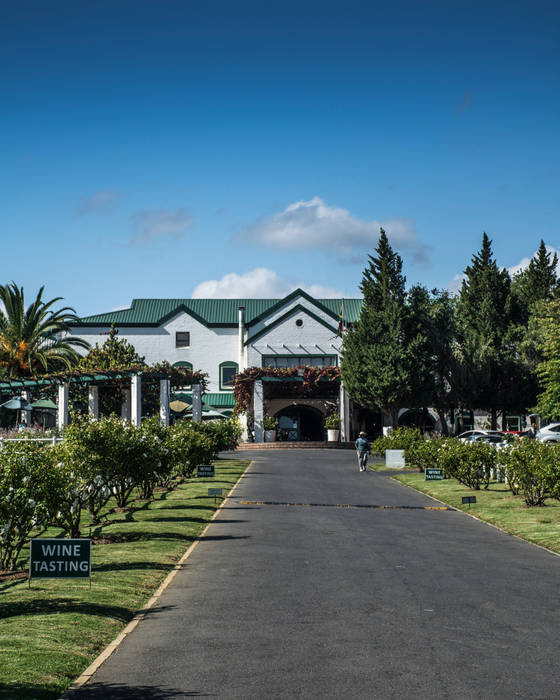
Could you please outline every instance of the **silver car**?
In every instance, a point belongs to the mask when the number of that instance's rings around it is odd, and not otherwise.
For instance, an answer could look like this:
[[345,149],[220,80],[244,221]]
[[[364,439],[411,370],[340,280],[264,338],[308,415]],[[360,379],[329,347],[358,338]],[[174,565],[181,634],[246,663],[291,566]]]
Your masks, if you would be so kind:
[[542,442],[560,442],[560,423],[551,423],[538,430],[536,435],[536,439]]

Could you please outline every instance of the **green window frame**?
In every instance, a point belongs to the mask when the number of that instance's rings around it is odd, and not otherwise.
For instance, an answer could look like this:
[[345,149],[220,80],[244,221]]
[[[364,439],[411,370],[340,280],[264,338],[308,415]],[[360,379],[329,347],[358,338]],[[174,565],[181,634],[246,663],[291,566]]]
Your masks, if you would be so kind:
[[[219,382],[220,390],[233,391],[233,376],[238,373],[238,363],[231,361],[226,361],[219,364]],[[226,370],[226,373],[223,371]]]
[[[334,354],[321,355],[320,354],[295,356],[294,354],[274,355],[271,354],[262,356],[262,367],[292,367],[300,365],[315,366],[321,367],[338,365],[338,356]],[[320,364],[315,364],[314,361],[319,359],[323,361],[329,360],[333,361],[333,365],[327,365],[323,362]]]
[[[178,361],[174,363],[173,362],[172,366],[178,368],[184,368],[193,371],[193,364],[187,361]],[[192,385],[188,384],[190,385],[185,385],[181,388],[191,388]]]

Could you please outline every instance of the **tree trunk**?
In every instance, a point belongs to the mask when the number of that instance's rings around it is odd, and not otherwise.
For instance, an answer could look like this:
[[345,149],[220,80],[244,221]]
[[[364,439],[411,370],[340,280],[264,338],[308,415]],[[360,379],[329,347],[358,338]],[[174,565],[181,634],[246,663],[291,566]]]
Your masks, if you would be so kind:
[[497,412],[495,407],[491,407],[491,429],[496,431],[497,427]]
[[447,437],[449,435],[449,431],[445,416],[445,411],[442,409],[437,408],[437,411],[441,426],[441,429],[442,435]]

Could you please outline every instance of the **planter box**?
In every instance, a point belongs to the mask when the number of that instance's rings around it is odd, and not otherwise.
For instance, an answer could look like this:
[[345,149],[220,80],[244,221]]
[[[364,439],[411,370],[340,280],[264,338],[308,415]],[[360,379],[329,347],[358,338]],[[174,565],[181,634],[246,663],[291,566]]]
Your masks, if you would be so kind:
[[264,433],[264,441],[267,442],[276,442],[276,430],[265,430]]
[[327,438],[329,442],[338,442],[339,438],[340,430],[338,429],[327,429]]
[[385,462],[387,467],[394,467],[401,468],[405,467],[404,450],[385,450]]

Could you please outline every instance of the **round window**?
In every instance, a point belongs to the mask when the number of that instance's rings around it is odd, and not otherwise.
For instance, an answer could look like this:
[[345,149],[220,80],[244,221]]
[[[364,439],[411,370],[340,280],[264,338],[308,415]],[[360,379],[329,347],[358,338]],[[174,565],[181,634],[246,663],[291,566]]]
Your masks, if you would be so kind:
[[301,319],[297,319],[296,322],[296,326],[300,327],[303,326],[303,320]]

